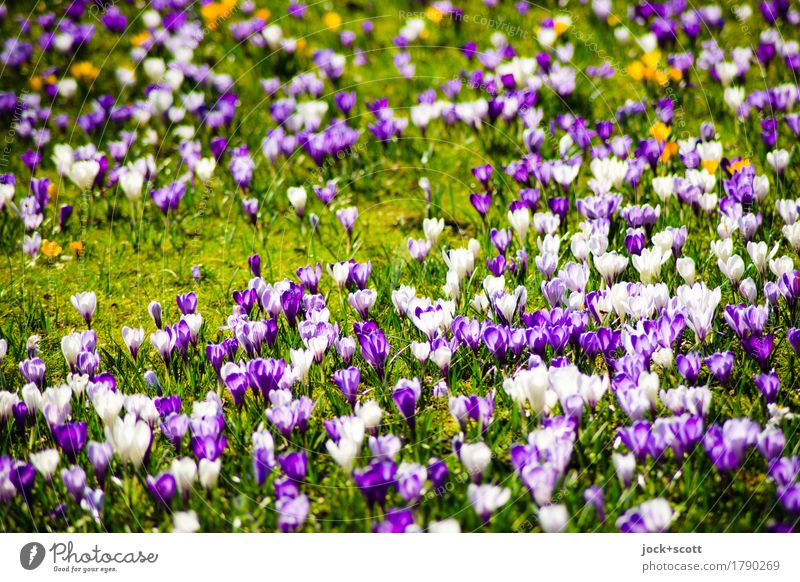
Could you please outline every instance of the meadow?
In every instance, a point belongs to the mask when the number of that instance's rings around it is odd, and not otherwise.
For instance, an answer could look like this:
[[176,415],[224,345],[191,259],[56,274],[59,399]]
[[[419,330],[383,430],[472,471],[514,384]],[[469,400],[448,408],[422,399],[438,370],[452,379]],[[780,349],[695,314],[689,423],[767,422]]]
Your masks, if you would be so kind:
[[595,0],[546,6],[523,2],[299,2],[153,0],[149,2],[66,1],[0,4],[0,140],[0,527],[7,532],[187,531],[413,532],[759,532],[796,530],[800,513],[797,357],[800,352],[800,225],[798,9],[785,0],[704,5]]

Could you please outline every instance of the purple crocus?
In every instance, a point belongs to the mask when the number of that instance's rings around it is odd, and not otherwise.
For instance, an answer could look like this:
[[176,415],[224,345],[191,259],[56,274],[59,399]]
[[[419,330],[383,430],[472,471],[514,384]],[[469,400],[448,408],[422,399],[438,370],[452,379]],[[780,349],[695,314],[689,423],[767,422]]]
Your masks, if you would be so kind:
[[334,95],[334,102],[338,109],[346,116],[347,116],[356,104],[357,96],[356,92],[346,92],[342,91]]
[[755,384],[761,392],[768,403],[771,403],[775,401],[780,388],[780,381],[778,376],[773,370],[768,373],[759,374],[754,376],[753,380]]
[[83,448],[87,442],[88,432],[87,424],[84,422],[77,422],[75,423],[68,423],[57,426],[53,428],[53,436],[57,445],[65,454],[73,464],[76,460],[76,456]]
[[256,254],[248,257],[248,265],[253,276],[254,277],[261,277],[261,260],[259,255]]
[[161,304],[157,301],[151,301],[148,306],[148,311],[155,325],[158,329],[162,329],[163,325],[162,318],[162,308]]
[[470,201],[472,205],[482,218],[485,219],[491,205],[492,197],[489,193],[484,194],[472,193],[470,196]]
[[322,268],[320,263],[316,263],[316,266],[309,265],[297,269],[296,274],[301,283],[310,294],[318,294],[318,288],[322,273]]
[[484,165],[472,168],[472,172],[476,179],[483,185],[484,189],[488,192],[491,187],[489,187],[493,172],[493,167],[489,164]]
[[288,478],[297,482],[301,482],[306,478],[308,464],[306,451],[300,451],[298,452],[292,452],[279,456],[278,459],[281,468]]
[[151,190],[151,198],[165,216],[172,210],[176,210],[180,202],[186,193],[186,184],[178,182],[174,182],[168,186],[157,189]]
[[294,328],[296,325],[296,318],[300,309],[303,292],[303,287],[294,283],[290,283],[289,288],[281,294],[280,299],[281,308],[290,326]]
[[170,472],[162,472],[157,477],[147,476],[146,481],[148,490],[153,497],[166,508],[171,507],[173,499],[177,490],[177,483],[175,478]]
[[705,358],[705,364],[717,380],[722,384],[727,384],[732,372],[734,363],[734,354],[731,352],[719,352]]
[[111,444],[107,442],[102,443],[90,441],[87,446],[87,455],[93,467],[97,482],[102,486],[104,483],[108,466],[113,455],[113,449]]
[[676,366],[678,371],[687,383],[691,385],[695,385],[699,376],[702,366],[702,358],[700,354],[696,352],[691,352],[686,354],[679,354],[676,358]]
[[376,504],[382,507],[384,507],[389,490],[395,486],[395,476],[397,472],[397,467],[394,462],[387,460],[374,462],[367,467],[355,470],[353,476],[357,486],[362,493],[370,508]]
[[740,465],[748,448],[756,444],[760,430],[757,424],[747,418],[734,418],[726,421],[722,427],[715,424],[709,427],[703,439],[703,445],[709,457],[720,472],[729,472]]
[[181,444],[189,426],[189,418],[186,414],[170,413],[159,425],[161,432],[169,441],[178,453],[180,452]]
[[341,369],[334,372],[333,379],[339,389],[353,408],[355,408],[360,380],[360,370],[355,367],[350,367],[345,369]]
[[336,217],[349,237],[352,237],[353,230],[358,216],[358,211],[357,207],[353,206],[338,210],[336,213]]
[[509,342],[509,335],[506,328],[492,324],[487,324],[482,331],[482,339],[487,348],[501,364],[505,364],[507,351]]
[[413,427],[415,423],[416,408],[418,400],[421,396],[421,386],[419,380],[415,378],[411,380],[400,378],[392,392],[392,397],[398,410],[405,419],[409,426]]
[[247,363],[247,373],[250,384],[254,391],[258,390],[265,398],[269,397],[270,392],[279,388],[279,384],[286,370],[286,363],[283,359],[263,358],[256,358]]
[[605,522],[605,503],[603,490],[599,487],[593,485],[584,490],[584,499],[588,505],[594,508],[599,522]]
[[62,204],[59,209],[59,227],[61,231],[65,230],[68,222],[73,212],[73,206],[69,204]]
[[180,294],[176,296],[176,302],[178,307],[182,314],[186,315],[195,313],[197,306],[197,296],[193,291],[185,294]]
[[46,370],[45,362],[41,358],[35,357],[30,359],[21,361],[19,364],[19,369],[21,374],[27,383],[32,383],[41,388],[43,384]]
[[386,512],[384,520],[374,525],[373,530],[374,533],[405,533],[411,531],[419,531],[415,527],[414,518],[412,510],[407,508],[391,508]]
[[62,469],[61,474],[62,481],[67,490],[77,503],[79,503],[83,496],[86,485],[86,475],[84,470],[80,466],[74,465],[69,468]]
[[310,509],[310,503],[307,496],[302,494],[294,497],[282,497],[276,500],[275,506],[278,513],[278,524],[281,531],[285,533],[300,529],[304,524]]
[[449,472],[447,465],[443,460],[436,457],[431,457],[428,462],[427,466],[428,476],[431,482],[434,492],[438,495],[442,495],[444,492],[444,488]]
[[337,194],[337,186],[335,181],[329,181],[323,186],[313,186],[312,188],[317,198],[327,206],[331,203]]
[[354,331],[361,348],[361,354],[364,359],[375,371],[382,381],[385,373],[384,366],[390,350],[390,346],[382,329],[380,329],[374,321],[366,321],[354,323]]
[[768,362],[773,350],[774,344],[774,336],[771,334],[763,336],[752,335],[741,340],[742,346],[747,354],[751,356],[759,365],[764,370],[767,368]]
[[224,383],[231,395],[234,401],[234,405],[238,407],[243,404],[246,391],[250,384],[247,374],[236,372],[231,372],[226,375],[224,379]]

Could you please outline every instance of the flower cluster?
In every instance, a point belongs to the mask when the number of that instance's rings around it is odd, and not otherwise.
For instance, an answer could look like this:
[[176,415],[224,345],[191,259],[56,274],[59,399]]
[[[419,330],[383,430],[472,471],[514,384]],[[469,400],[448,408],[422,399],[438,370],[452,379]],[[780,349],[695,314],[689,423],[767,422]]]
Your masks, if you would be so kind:
[[[0,93],[0,122],[14,138],[13,159],[0,159],[0,230],[9,273],[0,278],[0,506],[8,530],[124,530],[136,522],[146,529],[394,532],[484,530],[594,531],[651,532],[704,529],[792,531],[800,519],[798,362],[800,357],[800,181],[794,145],[800,135],[800,48],[789,32],[800,23],[800,12],[786,0],[760,2],[758,8],[632,1],[623,22],[603,0],[538,19],[523,1],[512,7],[485,0],[478,9],[523,21],[532,38],[464,27],[464,9],[446,1],[431,2],[421,18],[385,19],[354,16],[344,31],[342,15],[294,1],[278,16],[248,0],[196,2],[152,1],[146,8],[79,1],[25,18],[0,3],[4,92]],[[608,44],[607,59],[587,42],[585,26]],[[748,41],[739,47],[730,28],[748,20]],[[115,46],[104,67],[95,51]]]

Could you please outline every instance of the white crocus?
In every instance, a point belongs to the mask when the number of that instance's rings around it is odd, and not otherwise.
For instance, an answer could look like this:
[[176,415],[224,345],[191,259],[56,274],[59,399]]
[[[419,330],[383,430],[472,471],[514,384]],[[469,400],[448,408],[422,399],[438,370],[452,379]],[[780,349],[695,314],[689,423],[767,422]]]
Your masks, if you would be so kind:
[[198,467],[198,479],[201,485],[207,490],[215,487],[218,480],[221,468],[221,459],[219,459],[212,461],[206,458],[200,460]]
[[662,265],[670,258],[670,254],[657,248],[647,249],[642,250],[641,255],[632,255],[632,263],[635,269],[639,272],[641,282],[647,284],[657,280],[660,275]]
[[106,426],[106,435],[116,453],[124,463],[130,463],[137,467],[141,466],[144,456],[150,445],[151,437],[151,428],[146,422],[137,419],[134,414],[129,413],[123,418],[117,417],[111,425]]
[[209,183],[214,174],[216,166],[216,161],[214,157],[207,157],[199,159],[195,167],[195,174],[199,180],[205,184]]
[[527,369],[522,369],[512,378],[508,378],[504,380],[503,385],[504,390],[509,394],[514,401],[521,405],[527,402],[534,413],[538,415],[544,411],[546,403],[546,395],[548,384],[548,369],[544,366],[540,366],[529,370]]
[[363,403],[358,403],[355,410],[356,416],[362,420],[366,429],[370,430],[379,427],[383,412],[379,404],[374,399]]
[[72,368],[75,364],[79,353],[83,348],[81,334],[79,333],[71,333],[62,337],[61,344],[62,353],[68,365]]
[[185,457],[178,459],[174,459],[171,464],[170,472],[175,479],[178,492],[184,496],[189,493],[197,475],[197,466],[194,460],[189,457]]
[[790,159],[790,155],[788,151],[784,149],[780,149],[769,152],[766,157],[767,161],[774,170],[780,174],[781,174],[785,171],[789,164]]
[[785,255],[778,258],[769,260],[768,262],[770,270],[776,278],[780,278],[784,274],[792,271],[794,268],[793,258]]
[[712,289],[708,288],[703,282],[690,285],[684,285],[679,287],[676,294],[680,305],[686,309],[688,326],[696,335],[699,342],[704,343],[712,329],[715,312],[721,300],[721,291],[719,287]]
[[74,161],[74,152],[72,147],[67,144],[59,144],[54,147],[51,158],[56,167],[58,173],[62,176],[68,176]]
[[340,289],[344,288],[349,278],[351,266],[350,263],[342,261],[328,266],[328,271],[330,275]]
[[57,449],[46,449],[39,452],[31,454],[29,458],[31,463],[42,476],[45,480],[50,481],[55,473],[60,460],[60,455]]
[[465,443],[461,445],[459,456],[462,463],[473,481],[475,481],[481,477],[484,471],[491,461],[492,455],[491,450],[484,442],[480,441],[475,443]]
[[661,202],[666,203],[675,195],[675,180],[674,176],[664,176],[662,177],[657,177],[652,180],[652,185],[655,192]]
[[729,238],[725,238],[727,239],[712,241],[710,244],[711,250],[718,260],[725,262],[733,255],[733,241]]
[[690,257],[681,257],[676,262],[677,271],[684,280],[687,285],[692,285],[695,281],[696,273],[694,260]]
[[99,164],[96,160],[75,161],[69,169],[69,177],[78,188],[83,191],[90,190],[99,172],[100,168]]
[[183,511],[175,512],[173,516],[173,533],[194,533],[200,529],[200,524],[197,514],[193,509],[188,511]]
[[353,465],[360,449],[360,444],[348,438],[340,438],[338,443],[331,440],[326,441],[326,449],[336,463],[348,473],[352,471]]
[[130,200],[135,200],[141,197],[144,180],[144,176],[137,170],[133,168],[130,168],[120,176],[119,181],[120,187],[125,195]]
[[307,193],[304,187],[290,187],[287,191],[287,196],[290,203],[295,212],[298,216],[302,216],[304,213],[307,200]]
[[458,277],[459,281],[463,281],[467,277],[471,275],[474,269],[474,264],[475,258],[472,252],[465,248],[460,248],[447,251],[443,250],[442,255],[445,263],[449,269]]
[[794,224],[788,225],[784,225],[781,230],[782,233],[792,247],[796,252],[800,253],[800,222],[795,222]]
[[628,267],[629,259],[620,255],[615,251],[611,251],[594,257],[594,267],[609,287],[618,276]]
[[768,254],[768,247],[766,242],[761,241],[759,242],[751,241],[746,244],[746,249],[749,256],[754,265],[760,273],[764,273],[767,267],[767,263],[768,259],[772,259],[777,253],[779,246],[776,244]]
[[423,231],[427,240],[434,246],[437,242],[445,226],[444,219],[440,218],[439,219],[431,218],[425,218],[423,221]]
[[526,240],[531,221],[531,217],[529,209],[527,207],[523,208],[519,208],[513,211],[509,210],[508,213],[508,220],[513,230],[514,230],[522,244],[524,245]]
[[729,279],[734,284],[738,284],[738,283],[743,275],[745,267],[743,259],[738,255],[733,255],[726,261],[718,260],[718,267],[725,277]]
[[569,515],[565,506],[561,504],[555,505],[546,505],[539,508],[538,513],[539,522],[545,533],[562,533],[566,530],[569,519]]

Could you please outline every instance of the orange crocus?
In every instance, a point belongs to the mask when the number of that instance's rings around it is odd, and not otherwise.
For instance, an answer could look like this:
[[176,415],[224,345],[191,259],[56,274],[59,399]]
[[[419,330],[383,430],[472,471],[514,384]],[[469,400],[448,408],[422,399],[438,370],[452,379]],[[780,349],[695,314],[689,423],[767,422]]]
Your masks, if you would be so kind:
[[52,258],[60,255],[62,251],[62,247],[56,242],[45,239],[42,243],[41,250],[44,255],[48,258]]

